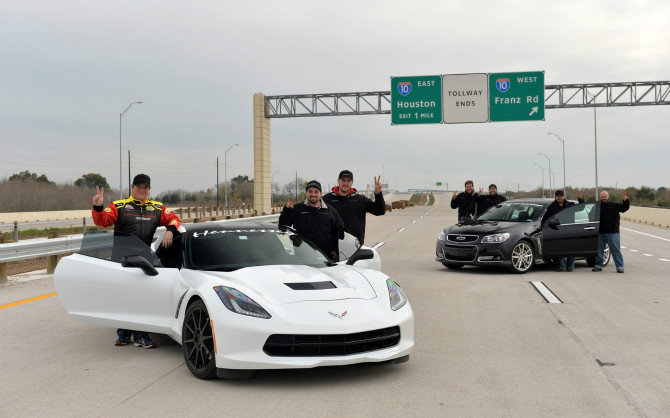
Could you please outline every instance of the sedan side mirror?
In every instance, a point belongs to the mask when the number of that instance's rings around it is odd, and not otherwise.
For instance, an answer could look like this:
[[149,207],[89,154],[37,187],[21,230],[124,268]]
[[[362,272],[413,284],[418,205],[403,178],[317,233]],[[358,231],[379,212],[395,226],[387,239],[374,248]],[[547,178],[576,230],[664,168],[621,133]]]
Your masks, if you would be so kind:
[[560,225],[561,224],[559,220],[555,218],[552,218],[547,221],[547,225],[552,228],[555,229],[557,229],[558,225]]
[[121,265],[124,267],[133,267],[140,268],[146,275],[153,276],[160,274],[153,265],[147,261],[144,257],[137,255],[129,255],[121,257]]

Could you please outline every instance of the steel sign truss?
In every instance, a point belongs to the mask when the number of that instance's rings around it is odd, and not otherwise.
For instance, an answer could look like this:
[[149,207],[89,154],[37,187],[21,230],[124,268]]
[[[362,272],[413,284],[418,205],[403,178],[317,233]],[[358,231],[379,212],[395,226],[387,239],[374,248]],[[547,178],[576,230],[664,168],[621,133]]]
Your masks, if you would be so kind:
[[656,82],[634,82],[612,83],[552,85],[545,85],[545,108],[570,108],[593,107],[637,106],[646,105],[670,105],[670,81],[658,81]]
[[389,91],[379,91],[375,92],[337,93],[295,95],[265,96],[265,117],[270,118],[304,117],[317,116],[337,116],[379,114],[390,114],[391,98]]
[[[670,81],[597,83],[581,84],[545,85],[545,109],[657,105],[670,105]],[[265,96],[265,117],[272,118],[362,115],[391,113],[391,91],[377,91],[371,92],[337,93],[271,96]]]

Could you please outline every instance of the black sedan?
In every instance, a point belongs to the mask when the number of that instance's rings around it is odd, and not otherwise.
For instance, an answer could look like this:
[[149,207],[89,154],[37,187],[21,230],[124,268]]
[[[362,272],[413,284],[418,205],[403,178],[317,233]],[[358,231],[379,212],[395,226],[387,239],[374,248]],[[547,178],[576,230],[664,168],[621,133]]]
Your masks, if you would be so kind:
[[[466,265],[479,266],[503,266],[515,273],[524,273],[531,270],[535,264],[543,261],[548,262],[567,256],[585,258],[590,266],[594,265],[598,244],[599,214],[599,205],[594,202],[582,203],[569,207],[542,221],[544,212],[553,199],[519,199],[504,202],[488,210],[473,221],[450,226],[440,232],[436,245],[436,261],[451,269],[459,269]],[[607,265],[610,259],[609,248],[606,248],[603,265]]]

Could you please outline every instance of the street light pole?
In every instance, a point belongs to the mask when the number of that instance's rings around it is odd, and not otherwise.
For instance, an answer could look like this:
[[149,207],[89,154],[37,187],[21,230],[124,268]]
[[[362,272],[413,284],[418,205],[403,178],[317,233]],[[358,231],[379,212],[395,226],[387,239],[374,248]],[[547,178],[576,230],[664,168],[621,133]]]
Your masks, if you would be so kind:
[[562,145],[563,157],[563,178],[564,176],[563,183],[563,189],[565,192],[566,186],[566,181],[565,162],[565,142],[558,134],[554,133],[548,133],[548,135],[552,135],[556,136],[557,139],[561,141]]
[[[545,154],[541,152],[537,153],[540,155],[543,155],[548,161],[548,169],[551,174],[551,167],[550,158]],[[551,178],[551,175],[549,178],[549,189],[552,190],[553,190]]]
[[542,195],[543,199],[545,197],[544,190],[544,168],[538,164],[536,162],[534,165],[540,168],[542,173],[541,188],[542,186]]
[[228,204],[228,195],[227,174],[227,155],[230,150],[235,146],[239,146],[239,144],[233,144],[225,151],[224,158],[224,186],[226,187],[224,197],[225,195],[225,199],[224,208],[226,208],[227,210]]
[[119,192],[120,193],[119,198],[123,200],[122,171],[122,118],[128,111],[133,104],[141,104],[144,102],[138,101],[130,103],[124,111],[120,113],[119,124],[119,151],[120,169]]
[[276,171],[272,173],[271,178],[271,198],[270,202],[271,206],[273,202],[273,194],[272,190],[273,186],[273,181],[274,175],[279,173],[281,171]]

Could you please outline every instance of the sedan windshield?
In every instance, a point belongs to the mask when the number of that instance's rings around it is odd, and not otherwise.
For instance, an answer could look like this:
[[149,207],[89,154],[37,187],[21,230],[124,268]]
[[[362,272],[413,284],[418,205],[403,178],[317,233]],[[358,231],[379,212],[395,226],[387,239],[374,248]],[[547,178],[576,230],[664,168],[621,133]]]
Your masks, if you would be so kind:
[[530,222],[538,220],[547,205],[542,204],[531,203],[504,202],[493,207],[477,218],[477,221],[497,221],[520,222]]
[[193,232],[187,237],[186,256],[191,268],[197,270],[207,270],[230,271],[245,267],[271,265],[298,265],[325,266],[330,264],[328,259],[310,243],[291,231],[242,229],[244,230],[207,230],[199,232]]

